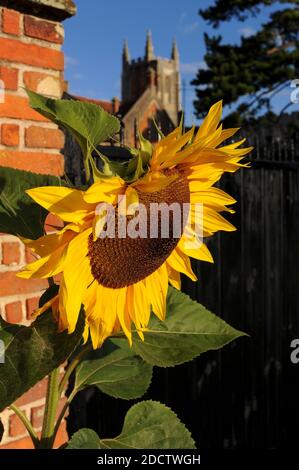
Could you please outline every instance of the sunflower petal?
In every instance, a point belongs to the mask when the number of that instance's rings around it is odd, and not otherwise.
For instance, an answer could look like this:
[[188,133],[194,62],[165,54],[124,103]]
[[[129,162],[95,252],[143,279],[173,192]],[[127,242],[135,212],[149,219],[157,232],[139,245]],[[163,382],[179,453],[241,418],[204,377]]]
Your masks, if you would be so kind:
[[196,281],[197,279],[196,275],[193,272],[191,266],[190,260],[177,246],[172,252],[170,256],[168,257],[166,261],[170,266],[172,269],[184,274],[190,278],[191,280]]
[[63,275],[65,284],[65,298],[63,303],[65,308],[67,318],[69,326],[69,333],[73,332],[75,328],[83,299],[87,286],[91,283],[93,279],[91,271],[89,259],[87,255],[88,251],[88,238],[93,230],[91,228],[76,236],[70,243],[68,247],[66,261],[65,259]]
[[179,249],[186,255],[189,257],[199,260],[207,262],[214,263],[213,258],[209,250],[206,245],[202,242],[195,241],[197,242],[193,243],[187,236],[183,235],[178,244]]
[[[60,245],[55,249],[47,255],[25,266],[23,270],[17,274],[17,276],[25,279],[36,278],[48,278],[54,276],[59,273],[63,270],[68,247],[68,243],[77,235],[74,232],[68,231],[63,233],[63,235],[60,240]],[[52,243],[52,239],[50,243]]]
[[118,289],[118,293],[116,310],[118,319],[122,329],[128,339],[130,346],[132,346],[131,320],[127,306],[127,288],[120,288],[122,289]]
[[209,111],[208,115],[206,117],[202,123],[196,135],[194,140],[196,142],[201,139],[214,132],[217,128],[222,116],[222,100],[214,104]]
[[178,290],[181,290],[181,280],[180,273],[172,268],[170,266],[166,261],[167,270],[168,272],[169,282],[172,286]]
[[125,190],[125,182],[121,178],[117,177],[113,177],[111,178],[103,179],[92,185],[87,189],[83,195],[84,201],[89,204],[97,204],[101,202],[105,202],[113,204],[119,194],[123,194]]
[[46,186],[44,187],[34,188],[26,191],[29,196],[36,202],[50,212],[58,216],[63,220],[67,222],[80,222],[89,212],[93,210],[94,206],[85,202],[83,198],[84,192],[79,190],[64,187]]
[[148,293],[149,298],[151,302],[153,311],[159,319],[164,320],[166,313],[166,299],[168,287],[168,275],[166,263],[164,263],[156,271],[145,279],[146,285],[146,289]]

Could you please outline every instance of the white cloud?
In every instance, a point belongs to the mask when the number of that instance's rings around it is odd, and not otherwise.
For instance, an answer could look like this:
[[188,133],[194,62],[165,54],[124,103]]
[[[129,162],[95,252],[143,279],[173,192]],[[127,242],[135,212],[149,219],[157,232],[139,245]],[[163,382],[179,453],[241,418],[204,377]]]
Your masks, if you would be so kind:
[[180,65],[180,69],[182,74],[186,75],[191,74],[195,74],[200,69],[206,69],[207,67],[206,63],[203,61],[199,62],[181,63]]
[[77,60],[76,58],[66,55],[65,56],[65,65],[66,67],[70,66],[74,66],[79,64],[78,58]]
[[256,32],[253,28],[249,27],[243,27],[238,30],[242,37],[247,38],[255,34]]
[[189,34],[189,33],[193,33],[199,26],[199,23],[198,22],[195,22],[188,24],[183,27],[183,32]]

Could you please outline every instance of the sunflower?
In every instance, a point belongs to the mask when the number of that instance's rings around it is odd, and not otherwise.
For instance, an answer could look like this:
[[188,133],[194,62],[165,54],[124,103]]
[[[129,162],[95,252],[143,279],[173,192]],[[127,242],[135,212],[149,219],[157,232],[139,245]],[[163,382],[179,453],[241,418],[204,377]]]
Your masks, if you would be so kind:
[[[142,339],[148,324],[151,311],[161,320],[165,319],[166,307],[166,297],[169,283],[179,290],[181,272],[194,281],[196,277],[191,267],[190,257],[203,261],[214,262],[206,244],[190,244],[199,238],[194,227],[199,205],[202,204],[202,236],[207,237],[220,230],[231,231],[235,228],[219,214],[224,211],[233,211],[228,207],[236,201],[220,189],[214,186],[224,172],[233,172],[243,165],[241,160],[252,148],[239,148],[243,140],[218,148],[220,144],[234,135],[238,129],[222,129],[220,122],[223,104],[219,102],[213,106],[197,132],[193,128],[184,134],[181,125],[157,143],[152,150],[146,173],[134,181],[129,182],[117,175],[99,179],[85,191],[63,187],[44,187],[31,189],[27,192],[33,200],[61,219],[65,225],[60,231],[43,236],[36,240],[25,240],[26,245],[40,258],[28,265],[18,275],[23,278],[48,278],[60,274],[59,294],[37,311],[38,315],[51,306],[61,331],[67,329],[69,333],[74,332],[82,304],[85,312],[85,342],[90,335],[94,349],[100,347],[106,338],[123,330],[131,344],[132,340],[132,324]],[[169,205],[175,203],[182,209],[187,203],[189,207],[188,217],[181,221],[181,235],[177,238],[171,229],[168,237],[162,237],[160,228],[156,237],[121,237],[117,229],[114,237],[99,236],[107,224],[107,219],[96,209],[103,203],[112,205],[127,227],[134,215],[127,208],[132,206],[137,207],[142,204],[147,215],[152,204],[165,203]],[[125,209],[120,207],[125,200]],[[160,214],[160,226],[163,218]]]

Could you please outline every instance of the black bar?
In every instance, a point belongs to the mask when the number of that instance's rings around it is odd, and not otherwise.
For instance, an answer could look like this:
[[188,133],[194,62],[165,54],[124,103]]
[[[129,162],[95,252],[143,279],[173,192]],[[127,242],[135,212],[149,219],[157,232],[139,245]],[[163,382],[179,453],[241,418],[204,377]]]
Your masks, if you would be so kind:
[[209,452],[197,450],[126,450],[39,450],[8,450],[2,449],[0,455],[1,469],[12,468],[23,468],[28,465],[32,468],[47,468],[58,464],[60,469],[65,464],[69,469],[72,464],[76,469],[80,464],[84,469],[97,468],[123,468],[134,469],[158,466],[165,467],[196,467],[200,469],[207,469],[228,468],[232,469],[257,468],[268,468],[272,465],[276,467],[281,465],[285,468],[291,468],[292,464],[298,460],[299,451],[289,449],[277,451],[250,450],[238,451],[217,451]]

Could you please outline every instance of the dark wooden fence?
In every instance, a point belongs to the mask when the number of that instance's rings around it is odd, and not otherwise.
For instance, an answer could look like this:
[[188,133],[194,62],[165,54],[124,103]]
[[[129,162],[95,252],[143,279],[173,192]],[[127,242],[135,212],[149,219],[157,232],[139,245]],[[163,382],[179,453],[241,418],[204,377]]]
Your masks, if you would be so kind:
[[[170,405],[191,431],[199,447],[209,449],[274,448],[299,446],[299,366],[290,362],[290,344],[293,338],[299,338],[299,147],[297,139],[283,140],[274,138],[253,142],[256,148],[252,155],[252,168],[241,170],[237,174],[225,176],[221,184],[222,188],[237,199],[236,213],[229,218],[237,228],[237,232],[221,234],[210,240],[209,245],[215,259],[215,265],[202,263],[194,265],[199,277],[198,284],[184,280],[184,290],[235,327],[249,333],[249,337],[240,339],[218,352],[207,353],[190,363],[171,369],[155,369],[152,384],[147,396]],[[102,436],[111,437],[120,431],[124,415],[130,404],[104,396],[99,391],[92,391],[78,397],[71,411],[69,426],[71,432],[81,426],[94,427]]]

